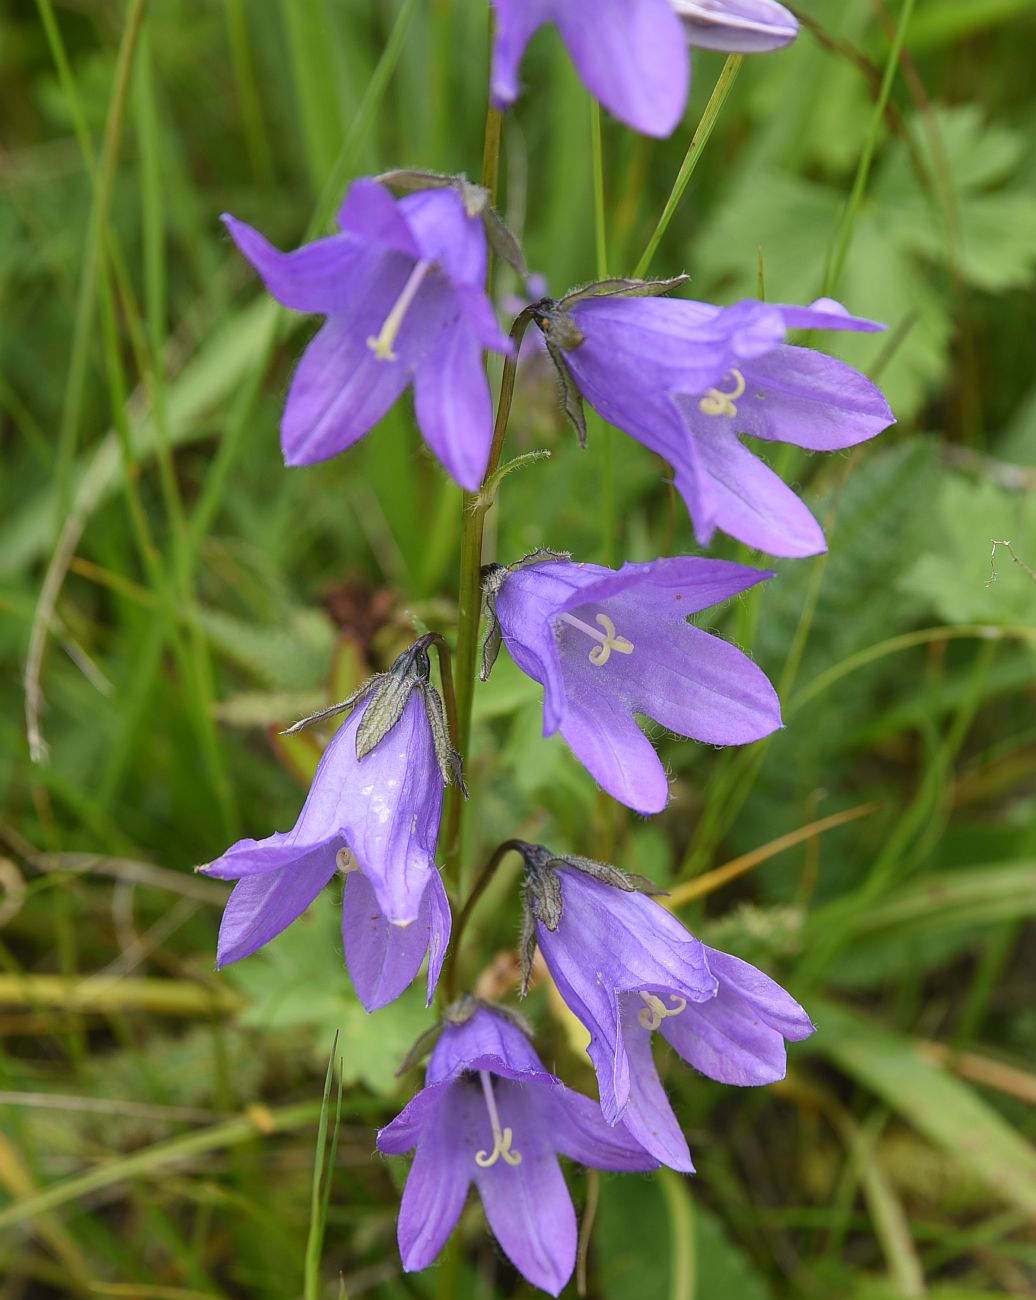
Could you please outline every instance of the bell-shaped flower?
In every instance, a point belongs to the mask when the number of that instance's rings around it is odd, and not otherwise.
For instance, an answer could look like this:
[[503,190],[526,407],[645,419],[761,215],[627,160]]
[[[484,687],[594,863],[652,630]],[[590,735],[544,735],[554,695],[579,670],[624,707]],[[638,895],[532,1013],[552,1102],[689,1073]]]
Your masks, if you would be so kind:
[[544,686],[544,734],[560,731],[576,756],[610,795],[645,815],[660,812],[670,796],[666,772],[653,747],[636,722],[635,714],[644,714],[675,733],[715,745],[746,744],[770,733],[781,726],[779,701],[766,675],[734,646],[688,623],[687,616],[747,589],[773,575],[730,562],[686,556],[628,565],[617,571],[597,565],[572,563],[566,555],[538,551],[513,567],[489,566],[484,577],[488,622],[482,677],[487,676],[501,636],[518,668]]
[[427,1065],[426,1085],[376,1139],[379,1151],[395,1156],[416,1148],[403,1195],[398,1224],[398,1242],[405,1270],[422,1270],[436,1259],[459,1218],[472,1181],[478,1190],[490,1227],[508,1258],[528,1281],[556,1296],[566,1286],[574,1267],[577,1243],[576,1214],[557,1158],[559,1154],[593,1168],[643,1172],[658,1164],[623,1127],[608,1127],[596,1102],[569,1089],[544,1068],[517,1016],[466,997],[448,1009],[441,1033]]
[[882,325],[850,316],[842,305],[822,298],[809,307],[774,306],[749,299],[726,308],[680,299],[624,296],[627,289],[596,294],[592,286],[559,301],[536,304],[534,318],[545,334],[566,393],[565,407],[584,437],[576,394],[606,418],[673,465],[676,484],[690,512],[698,542],[707,546],[717,528],[752,546],[777,556],[805,556],[825,550],[824,534],[812,514],[780,477],[740,442],[741,433],[820,451],[846,448],[873,437],[895,421],[881,390],[850,365],[816,351],[783,343],[787,330],[880,331]]
[[509,108],[519,96],[519,67],[531,36],[545,23],[555,23],[581,78],[592,95],[621,121],[648,136],[669,136],[683,116],[690,85],[691,68],[687,45],[744,53],[776,49],[794,39],[798,25],[791,12],[773,0],[492,0],[496,13],[491,79],[492,102],[499,108]]
[[783,1078],[786,1068],[785,1040],[800,1040],[813,1032],[813,1025],[797,1002],[771,979],[744,961],[701,944],[675,916],[643,893],[652,887],[640,878],[579,857],[556,858],[543,846],[523,845],[526,873],[522,965],[526,984],[537,944],[562,998],[592,1036],[587,1050],[598,1076],[603,1114],[610,1123],[621,1123],[658,1161],[689,1173],[693,1167],[685,1139],[660,1082],[651,1053],[651,1034],[657,1028],[682,1058],[711,1078],[735,1085],[765,1084]]
[[291,831],[275,833],[262,840],[242,839],[200,870],[210,876],[238,881],[225,908],[218,941],[217,965],[221,967],[256,952],[303,912],[341,866],[346,873],[343,906],[343,939],[346,959],[359,996],[369,1011],[394,999],[413,980],[425,954],[429,950],[429,1000],[434,990],[450,933],[450,910],[434,859],[445,783],[459,770],[446,737],[441,701],[428,681],[427,638],[422,638],[386,673],[377,675],[350,700],[317,716],[354,706],[323,754],[299,818]]
[[278,301],[293,310],[324,315],[327,320],[305,350],[291,383],[281,425],[282,448],[287,465],[308,465],[344,451],[373,427],[413,381],[417,422],[427,443],[454,479],[470,492],[478,489],[488,460],[492,429],[491,396],[482,360],[483,349],[510,350],[483,289],[487,260],[485,192],[460,180],[395,198],[381,184],[367,179],[354,182],[337,216],[340,233],[283,254],[254,229],[227,214],[223,218],[234,240]]

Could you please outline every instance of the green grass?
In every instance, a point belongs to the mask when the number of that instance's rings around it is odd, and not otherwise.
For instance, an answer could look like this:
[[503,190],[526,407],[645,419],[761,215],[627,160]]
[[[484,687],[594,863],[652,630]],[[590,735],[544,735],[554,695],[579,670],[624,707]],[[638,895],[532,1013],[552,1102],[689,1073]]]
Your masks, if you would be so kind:
[[[342,964],[331,896],[257,957],[217,977],[214,941],[226,888],[191,873],[235,837],[289,827],[318,752],[309,736],[273,741],[271,731],[388,663],[419,623],[455,636],[460,494],[419,446],[407,399],[349,455],[303,471],[282,468],[276,430],[290,369],[314,326],[267,303],[217,220],[231,210],[286,248],[327,231],[350,178],[401,165],[480,174],[486,86],[486,12],[481,0],[173,0],[10,6],[4,27],[0,228],[0,697],[0,1297],[500,1297],[525,1294],[471,1206],[439,1270],[402,1275],[394,1223],[406,1163],[374,1156],[374,1134],[411,1096],[417,1076],[394,1077],[407,1046],[432,1020],[416,993],[369,1019],[354,1000]],[[601,1176],[586,1260],[591,1297],[809,1300],[1030,1295],[1036,1278],[1036,1084],[1031,943],[1036,912],[1036,581],[1035,199],[1034,11],[1022,0],[802,0],[808,27],[790,51],[732,66],[699,51],[687,120],[669,142],[642,141],[593,111],[553,32],[537,36],[522,71],[529,93],[503,123],[499,205],[555,292],[600,273],[691,274],[694,297],[809,302],[826,288],[891,330],[830,345],[886,385],[899,423],[876,441],[841,457],[779,452],[774,465],[805,491],[831,539],[827,557],[778,564],[776,581],[700,621],[737,640],[781,687],[787,727],[766,743],[727,752],[657,737],[675,784],[672,807],[648,822],[611,807],[559,743],[541,741],[538,693],[505,659],[476,694],[462,865],[468,880],[500,840],[518,835],[612,859],[674,887],[790,835],[792,843],[686,893],[680,915],[706,939],[763,965],[809,1004],[820,1032],[792,1050],[788,1081],[767,1090],[725,1090],[660,1057],[699,1170],[697,1179]],[[505,561],[543,544],[614,562],[695,550],[683,505],[671,510],[666,467],[597,420],[584,453],[561,420],[549,372],[532,363],[520,373],[503,459],[525,456],[487,514],[487,547]],[[494,878],[468,929],[461,973],[471,982],[518,933],[514,864]],[[543,1058],[591,1094],[593,1077],[541,988],[529,1000]],[[820,832],[811,825],[853,808],[862,813]],[[521,287],[497,265],[497,298]],[[721,541],[714,553],[753,562],[744,549]],[[569,1171],[580,1212],[589,1180]]]

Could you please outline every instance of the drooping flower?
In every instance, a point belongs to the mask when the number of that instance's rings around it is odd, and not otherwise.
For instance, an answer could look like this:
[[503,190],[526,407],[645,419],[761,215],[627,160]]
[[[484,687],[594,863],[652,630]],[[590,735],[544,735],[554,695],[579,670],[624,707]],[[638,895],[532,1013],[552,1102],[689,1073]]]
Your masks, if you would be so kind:
[[237,880],[221,922],[217,959],[220,967],[256,952],[304,911],[340,867],[347,871],[343,904],[343,940],[347,963],[361,1000],[370,1011],[394,999],[412,980],[429,949],[429,1000],[434,990],[450,933],[450,909],[434,860],[445,784],[459,772],[459,762],[450,750],[440,697],[428,680],[427,636],[401,655],[389,671],[375,676],[356,695],[305,723],[354,707],[324,752],[299,818],[291,831],[275,833],[263,840],[242,839],[199,871],[217,878]]
[[518,72],[528,42],[541,25],[555,23],[584,84],[615,117],[644,134],[662,137],[670,135],[682,117],[689,92],[691,68],[687,45],[745,54],[776,49],[793,40],[799,27],[791,12],[773,0],[492,0],[497,15],[490,90],[497,108],[509,108],[519,96]]
[[306,245],[291,253],[281,253],[253,228],[226,214],[223,219],[235,241],[278,301],[293,310],[324,315],[327,321],[305,350],[291,383],[281,425],[282,448],[287,465],[309,465],[344,451],[374,426],[413,381],[417,421],[423,436],[450,474],[469,492],[479,488],[491,442],[491,397],[482,361],[483,349],[510,350],[483,289],[487,258],[486,229],[490,224],[485,191],[460,180],[447,184],[438,183],[397,200],[376,180],[358,180],[352,186],[337,216],[341,233]]
[[668,461],[691,516],[698,542],[707,546],[717,528],[770,554],[789,557],[816,554],[826,549],[822,529],[804,504],[781,479],[739,441],[740,433],[820,451],[842,449],[872,438],[895,421],[881,390],[848,364],[813,350],[783,343],[787,329],[875,331],[885,327],[850,315],[842,305],[824,298],[805,308],[744,301],[725,308],[688,300],[624,296],[629,289],[607,286],[602,294],[590,289],[539,304],[534,318],[544,332],[566,393],[566,409],[584,438],[576,393],[604,417]]
[[779,701],[766,675],[734,646],[686,622],[689,615],[745,590],[773,575],[730,562],[684,556],[625,566],[617,571],[597,565],[572,563],[567,556],[542,550],[511,567],[489,566],[483,579],[489,620],[482,676],[487,677],[501,637],[519,668],[544,686],[544,734],[560,731],[578,758],[607,793],[643,814],[659,813],[669,799],[666,770],[633,716],[642,713],[676,733],[712,744],[744,744],[769,734],[781,725]]
[[377,1146],[384,1154],[399,1155],[417,1147],[402,1199],[397,1236],[404,1269],[420,1270],[434,1262],[458,1220],[472,1181],[477,1187],[490,1227],[513,1265],[533,1284],[557,1296],[568,1281],[575,1263],[577,1235],[575,1211],[556,1157],[560,1154],[597,1169],[639,1171],[655,1168],[658,1164],[625,1129],[608,1127],[596,1102],[569,1089],[543,1067],[518,1017],[466,997],[449,1009],[427,1067],[426,1085],[395,1119],[378,1133]]
[[745,961],[703,945],[668,911],[644,893],[653,889],[645,880],[576,856],[555,857],[543,846],[523,845],[526,873],[522,963],[526,986],[537,944],[563,999],[591,1034],[588,1052],[597,1074],[604,1117],[613,1125],[621,1122],[641,1145],[663,1163],[687,1172],[694,1170],[686,1142],[660,1081],[651,1054],[651,1034],[658,1029],[681,1057],[707,1076],[732,1085],[764,1085],[785,1076],[786,1042],[805,1038],[815,1030],[803,1009],[779,985]]

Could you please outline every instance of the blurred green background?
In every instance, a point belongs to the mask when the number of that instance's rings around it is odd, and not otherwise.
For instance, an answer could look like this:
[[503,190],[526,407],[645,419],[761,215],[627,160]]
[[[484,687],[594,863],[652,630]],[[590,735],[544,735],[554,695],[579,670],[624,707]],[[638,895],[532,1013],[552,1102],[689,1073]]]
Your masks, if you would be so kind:
[[[487,76],[485,0],[10,0],[0,8],[0,656],[0,1296],[297,1297],[312,1223],[327,1225],[319,1271],[326,1296],[528,1296],[470,1205],[446,1267],[403,1277],[393,1232],[405,1162],[375,1156],[372,1135],[410,1096],[420,1077],[393,1078],[400,1056],[431,1019],[417,991],[370,1019],[355,1001],[343,969],[334,889],[265,952],[217,977],[214,943],[226,887],[190,873],[241,835],[291,826],[321,739],[275,740],[276,726],[345,693],[428,624],[453,635],[460,495],[419,444],[407,398],[355,452],[307,470],[281,467],[276,427],[292,364],[315,326],[270,304],[217,221],[229,209],[287,248],[326,230],[350,177],[402,165],[479,174]],[[657,737],[675,782],[671,808],[648,822],[609,805],[560,743],[542,741],[538,689],[502,660],[477,699],[465,861],[472,872],[498,841],[515,834],[612,860],[683,890],[681,916],[707,940],[763,965],[808,1005],[820,1032],[794,1049],[784,1085],[738,1093],[658,1055],[699,1169],[697,1178],[569,1175],[577,1207],[600,1198],[588,1255],[588,1294],[610,1300],[1029,1296],[1036,1293],[1036,1011],[1031,919],[1036,908],[1036,380],[1036,117],[1033,0],[918,0],[885,111],[874,111],[902,8],[891,0],[802,0],[803,35],[787,52],[747,60],[650,270],[691,273],[694,297],[808,302],[820,292],[832,247],[850,239],[837,297],[891,326],[887,335],[830,341],[886,387],[900,423],[870,445],[827,458],[768,449],[827,526],[830,555],[778,564],[775,582],[697,620],[737,641],[780,685],[787,727],[769,742],[733,752]],[[552,450],[505,481],[489,540],[504,561],[544,544],[615,562],[695,550],[660,461],[596,423],[584,454],[562,422],[551,376],[535,356],[522,369],[506,451]],[[595,275],[590,103],[551,29],[536,37],[523,69],[527,95],[505,122],[501,208],[555,292]],[[606,269],[631,272],[654,228],[723,58],[696,53],[692,106],[672,141],[648,142],[604,120]],[[469,931],[468,980],[512,999],[518,876],[504,867]],[[541,981],[528,1003],[545,1060],[590,1094],[593,1076]],[[330,1204],[310,1208],[321,1093],[336,1030],[345,1088],[336,1150],[323,1155]],[[498,297],[522,290],[509,273],[497,275]],[[715,554],[754,559],[725,541]]]

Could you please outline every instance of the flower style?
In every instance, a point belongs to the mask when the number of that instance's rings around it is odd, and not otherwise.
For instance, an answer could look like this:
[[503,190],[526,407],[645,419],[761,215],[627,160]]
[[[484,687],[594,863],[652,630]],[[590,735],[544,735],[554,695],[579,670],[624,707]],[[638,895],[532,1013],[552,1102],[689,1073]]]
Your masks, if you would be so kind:
[[355,706],[323,754],[299,818],[291,832],[277,832],[263,840],[242,839],[199,871],[216,878],[237,880],[222,918],[217,955],[219,968],[252,954],[297,919],[341,866],[346,873],[343,906],[343,941],[347,964],[362,1002],[370,1011],[391,1001],[411,983],[429,949],[428,998],[434,992],[452,925],[448,903],[434,860],[444,786],[460,769],[448,743],[440,698],[428,682],[427,636],[401,655],[389,672],[377,675],[349,700],[316,716],[321,719],[345,708]]
[[542,846],[524,845],[526,906],[522,961],[526,985],[537,943],[563,999],[591,1034],[588,1052],[598,1077],[603,1115],[612,1124],[622,1122],[635,1139],[661,1162],[681,1171],[694,1172],[687,1144],[658,1077],[651,1053],[651,1034],[657,1029],[683,1059],[711,1078],[734,1085],[759,1085],[785,1077],[786,1041],[802,1040],[815,1030],[804,1010],[779,985],[748,963],[702,944],[671,913],[647,896],[649,882],[580,857],[556,858]]
[[[881,390],[848,364],[812,350],[783,343],[787,329],[878,331],[885,327],[850,315],[842,305],[824,298],[807,307],[776,306],[748,299],[726,308],[688,300],[628,297],[608,286],[597,296],[592,287],[561,300],[537,303],[535,316],[566,388],[566,411],[574,413],[570,385],[606,419],[667,460],[690,513],[699,544],[708,545],[717,527],[750,545],[777,556],[806,556],[826,550],[823,532],[809,510],[782,480],[739,441],[739,433],[821,451],[845,448],[873,437],[895,421]],[[577,410],[574,422],[584,436]]]
[[684,556],[625,566],[617,571],[597,565],[571,563],[568,556],[542,550],[511,567],[489,566],[483,579],[489,620],[482,675],[487,677],[501,637],[519,668],[544,686],[544,734],[560,731],[578,759],[609,794],[643,814],[659,813],[669,799],[669,784],[663,765],[633,716],[643,713],[673,732],[712,744],[744,744],[769,734],[781,725],[779,701],[766,675],[735,647],[687,622],[687,616],[744,590],[773,575],[730,562]]
[[452,477],[470,492],[478,488],[487,463],[491,439],[491,397],[482,362],[482,349],[511,350],[483,290],[487,262],[485,192],[464,182],[420,190],[397,200],[373,179],[354,182],[337,216],[341,233],[284,254],[272,246],[257,231],[227,214],[223,219],[240,250],[254,266],[275,298],[290,309],[327,316],[326,322],[306,349],[292,380],[282,420],[282,447],[287,465],[314,464],[348,448],[377,423],[412,381],[415,387],[416,418],[425,439]]
[[557,1296],[570,1278],[575,1263],[577,1236],[574,1208],[556,1157],[560,1154],[596,1169],[642,1171],[658,1166],[625,1129],[608,1127],[596,1102],[569,1089],[545,1069],[527,1037],[521,1018],[467,997],[448,1009],[442,1031],[428,1063],[425,1086],[376,1139],[380,1152],[397,1155],[416,1147],[399,1211],[398,1242],[405,1270],[420,1270],[434,1262],[461,1214],[471,1181],[475,1182],[492,1231],[516,1268],[533,1284]]
[[519,95],[518,70],[530,38],[542,24],[555,23],[584,84],[611,113],[634,129],[651,136],[667,137],[681,120],[689,93],[691,69],[687,45],[732,52],[752,53],[779,48],[793,40],[799,27],[791,12],[773,0],[492,0],[497,18],[490,91],[496,108],[509,108]]

